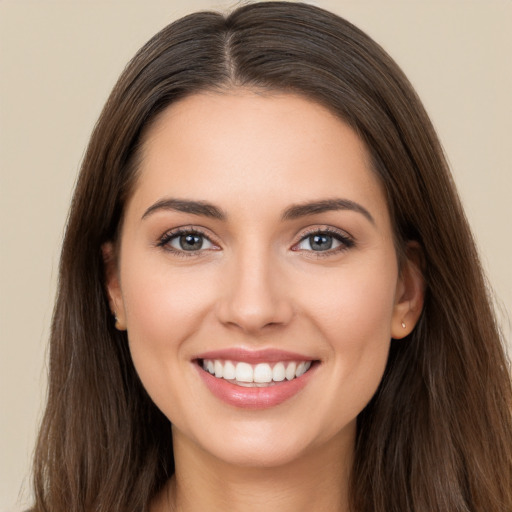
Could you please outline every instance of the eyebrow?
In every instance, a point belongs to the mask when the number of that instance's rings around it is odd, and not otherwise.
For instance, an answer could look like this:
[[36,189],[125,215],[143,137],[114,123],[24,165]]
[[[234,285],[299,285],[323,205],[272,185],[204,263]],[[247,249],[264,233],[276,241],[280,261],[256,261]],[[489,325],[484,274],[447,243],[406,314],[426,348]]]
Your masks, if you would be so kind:
[[146,218],[153,213],[160,210],[170,210],[198,215],[220,220],[225,220],[227,216],[221,209],[209,203],[202,201],[197,201],[169,198],[165,198],[156,202],[145,211],[142,217],[142,220]]
[[[373,224],[375,224],[375,220],[368,210],[358,203],[347,199],[335,198],[303,203],[290,206],[283,213],[282,220],[292,220],[311,215],[315,215],[330,211],[334,211],[345,210],[354,211],[361,214]],[[203,201],[199,201],[170,198],[163,198],[152,205],[143,213],[142,220],[154,213],[161,210],[168,210],[189,213],[194,215],[207,217],[223,221],[227,219],[227,215],[221,209],[210,203]]]
[[319,214],[330,211],[347,210],[354,211],[361,214],[368,219],[371,223],[375,225],[375,220],[368,210],[358,203],[347,199],[335,198],[293,205],[286,209],[282,216],[283,220],[292,220],[306,216]]

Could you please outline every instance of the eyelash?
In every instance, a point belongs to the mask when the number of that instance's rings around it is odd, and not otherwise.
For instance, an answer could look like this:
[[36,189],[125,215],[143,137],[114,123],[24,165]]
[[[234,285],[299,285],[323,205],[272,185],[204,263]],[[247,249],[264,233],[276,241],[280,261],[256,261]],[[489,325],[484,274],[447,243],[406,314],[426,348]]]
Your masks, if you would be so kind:
[[[294,245],[291,249],[298,252],[301,251],[308,253],[311,257],[319,258],[328,257],[345,251],[355,246],[355,240],[346,233],[332,228],[324,227],[326,228],[315,228],[302,233],[299,240]],[[315,235],[326,235],[333,238],[341,244],[338,247],[324,251],[319,251],[300,249],[293,249],[296,247],[302,242]]]
[[185,235],[195,235],[201,237],[206,240],[214,246],[219,247],[211,239],[208,235],[201,230],[195,227],[186,227],[182,228],[178,228],[167,232],[162,236],[157,244],[157,246],[162,248],[167,251],[171,252],[178,257],[196,257],[205,251],[213,250],[211,249],[202,249],[195,251],[180,250],[173,247],[169,244],[172,240]]
[[[302,233],[298,241],[293,244],[291,251],[310,253],[310,256],[318,258],[326,257],[343,252],[355,246],[355,240],[345,233],[331,228],[315,228]],[[181,250],[174,248],[170,245],[171,241],[181,236],[188,235],[195,235],[201,237],[217,248],[218,247],[205,232],[195,227],[184,227],[166,232],[158,241],[157,246],[180,257],[196,257],[205,251],[209,251],[213,249],[200,249],[196,251],[191,251]],[[341,244],[338,247],[324,251],[318,251],[296,248],[300,243],[315,235],[326,235],[332,237]]]

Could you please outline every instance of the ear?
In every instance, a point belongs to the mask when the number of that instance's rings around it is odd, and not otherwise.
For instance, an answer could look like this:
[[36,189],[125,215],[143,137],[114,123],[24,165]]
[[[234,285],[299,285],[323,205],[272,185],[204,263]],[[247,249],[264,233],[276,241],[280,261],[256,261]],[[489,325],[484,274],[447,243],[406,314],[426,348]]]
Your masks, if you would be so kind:
[[396,289],[395,300],[391,329],[391,336],[395,339],[402,339],[411,333],[415,326],[421,314],[424,302],[425,286],[423,273],[424,265],[424,259],[423,252],[420,246],[417,242],[410,242],[407,246],[405,254],[406,258],[401,267]]
[[115,319],[115,327],[119,330],[126,330],[126,318],[123,299],[121,289],[119,275],[118,260],[113,242],[107,242],[101,247],[105,271],[105,283],[110,309]]

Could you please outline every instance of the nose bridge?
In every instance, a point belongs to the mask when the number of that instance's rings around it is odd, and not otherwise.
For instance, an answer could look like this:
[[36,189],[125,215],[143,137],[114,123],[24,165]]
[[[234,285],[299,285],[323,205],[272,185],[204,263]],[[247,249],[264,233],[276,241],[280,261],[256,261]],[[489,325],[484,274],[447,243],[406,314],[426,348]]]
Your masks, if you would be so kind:
[[225,292],[219,308],[220,318],[223,323],[237,326],[247,332],[256,332],[271,325],[284,325],[290,320],[293,313],[292,305],[283,282],[284,277],[279,270],[279,264],[272,248],[259,242],[253,238],[238,247],[233,253],[226,272]]

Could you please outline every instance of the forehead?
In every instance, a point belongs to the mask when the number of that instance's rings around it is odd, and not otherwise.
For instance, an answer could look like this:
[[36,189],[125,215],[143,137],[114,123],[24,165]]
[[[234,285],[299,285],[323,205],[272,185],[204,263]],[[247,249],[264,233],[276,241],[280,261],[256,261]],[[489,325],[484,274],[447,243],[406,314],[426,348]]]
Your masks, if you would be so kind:
[[380,184],[370,165],[368,153],[363,143],[352,129],[326,108],[302,96],[283,93],[261,93],[242,89],[222,93],[212,92],[191,95],[173,104],[160,114],[144,136],[139,176],[132,199],[139,208],[161,196],[167,195],[196,200],[202,200],[254,211],[263,207],[283,207],[287,204],[338,196],[365,203],[375,209],[387,210]]

